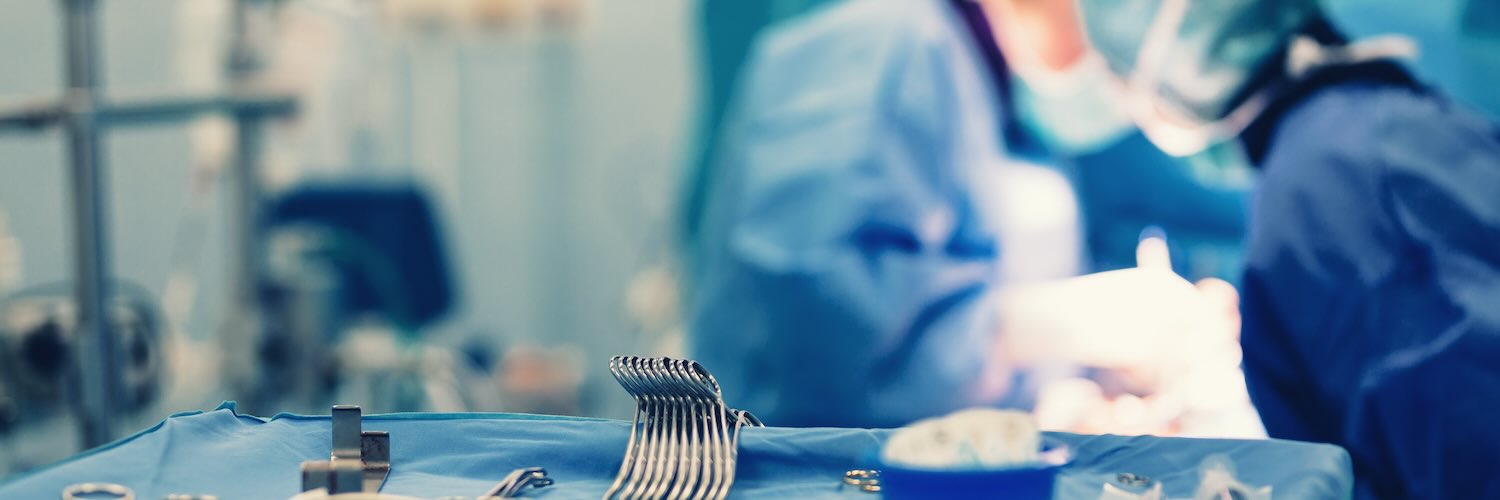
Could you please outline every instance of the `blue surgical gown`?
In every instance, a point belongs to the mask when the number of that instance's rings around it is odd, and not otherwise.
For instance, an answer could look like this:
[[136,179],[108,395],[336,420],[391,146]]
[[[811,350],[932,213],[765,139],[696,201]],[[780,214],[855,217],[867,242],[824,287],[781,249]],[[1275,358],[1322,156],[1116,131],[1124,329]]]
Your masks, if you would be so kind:
[[1332,72],[1306,90],[1291,105],[1250,132],[1263,173],[1254,204],[1242,301],[1244,364],[1252,397],[1272,437],[1334,443],[1351,451],[1362,498],[1500,498],[1500,304],[1500,133],[1492,123],[1403,78],[1395,66],[1378,64]]
[[702,231],[689,266],[687,289],[691,353],[718,377],[726,399],[776,425],[890,426],[973,405],[1001,403],[1016,379],[992,357],[997,322],[994,303],[998,248],[991,188],[1002,157],[995,79],[955,3],[932,0],[851,0],[779,26],[754,47],[718,153]]
[[695,30],[701,47],[698,61],[700,69],[699,77],[701,114],[698,118],[697,143],[698,150],[688,167],[682,195],[680,219],[682,241],[689,244],[696,238],[708,186],[713,183],[712,159],[720,136],[719,132],[753,41],[768,26],[803,14],[835,0],[785,0],[763,1],[725,0],[702,0],[698,5],[699,29]]

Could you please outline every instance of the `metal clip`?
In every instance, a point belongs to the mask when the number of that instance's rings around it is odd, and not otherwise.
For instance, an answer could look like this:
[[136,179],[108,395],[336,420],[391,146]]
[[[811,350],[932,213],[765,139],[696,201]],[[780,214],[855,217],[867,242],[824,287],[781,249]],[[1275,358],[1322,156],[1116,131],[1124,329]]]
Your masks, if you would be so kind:
[[528,467],[514,470],[497,485],[488,492],[478,498],[481,500],[513,498],[517,497],[528,487],[540,488],[554,484],[554,480],[548,477],[545,469],[538,467]]
[[362,412],[360,406],[348,405],[337,405],[332,408],[331,452],[329,461],[306,461],[301,465],[302,491],[310,491],[321,488],[332,494],[361,492],[374,493],[381,489],[390,472],[390,435],[384,431],[362,431]]

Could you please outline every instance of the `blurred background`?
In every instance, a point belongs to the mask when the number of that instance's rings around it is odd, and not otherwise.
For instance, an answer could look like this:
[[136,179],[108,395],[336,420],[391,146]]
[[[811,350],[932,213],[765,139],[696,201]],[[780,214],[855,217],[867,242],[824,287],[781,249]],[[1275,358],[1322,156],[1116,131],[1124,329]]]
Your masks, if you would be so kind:
[[[694,232],[715,138],[749,47],[762,30],[836,1],[662,0],[642,3],[589,0],[137,0],[97,2],[96,41],[102,98],[231,94],[249,88],[290,99],[296,108],[266,115],[259,135],[246,139],[234,112],[177,112],[169,119],[113,124],[100,135],[100,198],[109,296],[102,310],[122,355],[105,434],[117,439],[177,412],[209,409],[233,399],[246,414],[322,413],[334,402],[363,404],[366,411],[510,411],[629,418],[632,404],[603,368],[613,354],[685,355],[679,287],[682,236]],[[100,443],[80,429],[75,287],[75,194],[66,129],[19,120],[0,127],[0,476],[34,468]],[[1072,201],[1029,212],[1079,263],[1065,274],[1134,266],[1141,231],[1154,226],[1169,233],[1173,268],[1189,279],[1237,277],[1250,173],[1231,156],[1171,159],[1130,133],[1106,149],[1048,167],[1070,183]],[[1417,72],[1493,116],[1500,116],[1497,66],[1474,63],[1496,48],[1460,37],[1464,1],[1334,0],[1329,8],[1351,34],[1407,33],[1423,44]],[[64,1],[6,2],[0,13],[0,109],[18,113],[67,89]],[[237,167],[253,147],[255,189],[245,190]],[[1087,169],[1089,163],[1118,164],[1112,169]],[[1089,430],[1130,432],[1106,425]]]

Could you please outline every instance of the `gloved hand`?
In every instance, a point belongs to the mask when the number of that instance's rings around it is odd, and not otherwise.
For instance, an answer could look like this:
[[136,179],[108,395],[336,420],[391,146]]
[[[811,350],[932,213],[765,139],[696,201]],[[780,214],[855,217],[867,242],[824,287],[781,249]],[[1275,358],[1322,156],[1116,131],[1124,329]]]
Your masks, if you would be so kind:
[[1231,284],[1212,278],[1193,285],[1171,273],[1164,239],[1145,238],[1137,249],[1137,268],[1085,276],[1035,289],[1016,289],[1007,297],[1005,313],[1016,315],[1008,318],[1000,347],[1011,351],[1000,354],[1022,362],[1063,362],[1105,369],[1103,377],[1126,389],[1126,393],[1104,391],[1096,380],[1074,379],[1056,380],[1040,388],[1036,409],[1037,420],[1047,429],[1098,433],[1187,435],[1225,437],[1264,437],[1264,432],[1250,404],[1240,368],[1238,295]]
[[1092,274],[1045,284],[1020,286],[1001,292],[1001,334],[997,354],[1018,365],[1048,362],[1061,362],[1122,371],[1147,381],[1158,378],[1160,374],[1196,364],[1237,365],[1239,354],[1237,340],[1239,326],[1233,290],[1226,282],[1207,282],[1197,287],[1170,271],[1164,241],[1146,237],[1138,250],[1138,267]]

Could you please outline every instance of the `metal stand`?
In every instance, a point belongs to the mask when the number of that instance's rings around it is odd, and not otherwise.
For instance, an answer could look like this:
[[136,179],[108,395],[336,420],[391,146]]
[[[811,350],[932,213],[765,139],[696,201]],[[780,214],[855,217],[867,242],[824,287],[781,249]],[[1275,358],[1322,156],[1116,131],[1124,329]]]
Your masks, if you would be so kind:
[[108,409],[117,407],[116,400],[120,395],[119,345],[109,329],[104,303],[110,295],[106,222],[104,218],[102,184],[103,167],[100,155],[100,135],[95,113],[98,100],[98,66],[96,54],[96,37],[95,0],[65,0],[65,14],[68,89],[62,105],[61,119],[67,130],[71,166],[74,242],[75,301],[78,313],[78,334],[79,414],[82,435],[86,448],[107,442],[112,436],[108,420]]
[[362,431],[362,412],[360,406],[338,405],[332,408],[331,429],[331,455],[328,461],[308,461],[301,464],[302,492],[323,489],[330,494],[353,493],[375,493],[380,490],[391,470],[390,437],[386,431]]
[[[97,51],[97,0],[63,0],[68,87],[62,98],[0,107],[0,131],[13,128],[36,129],[61,126],[66,130],[69,153],[70,201],[72,205],[74,295],[77,305],[77,415],[85,448],[99,446],[114,438],[108,417],[122,393],[118,339],[111,333],[105,305],[111,296],[107,222],[105,217],[104,168],[101,137],[107,128],[142,123],[185,120],[207,113],[228,113],[235,117],[239,127],[239,155],[235,166],[240,188],[241,239],[237,242],[245,262],[254,262],[258,224],[257,214],[259,126],[264,118],[294,113],[296,100],[289,94],[257,90],[248,85],[237,85],[231,93],[219,95],[175,95],[108,101],[102,98]],[[253,48],[248,30],[236,29],[234,47]],[[247,82],[258,64],[233,74],[239,82]],[[247,273],[257,272],[258,266],[241,264]],[[238,0],[241,6],[257,0]]]

